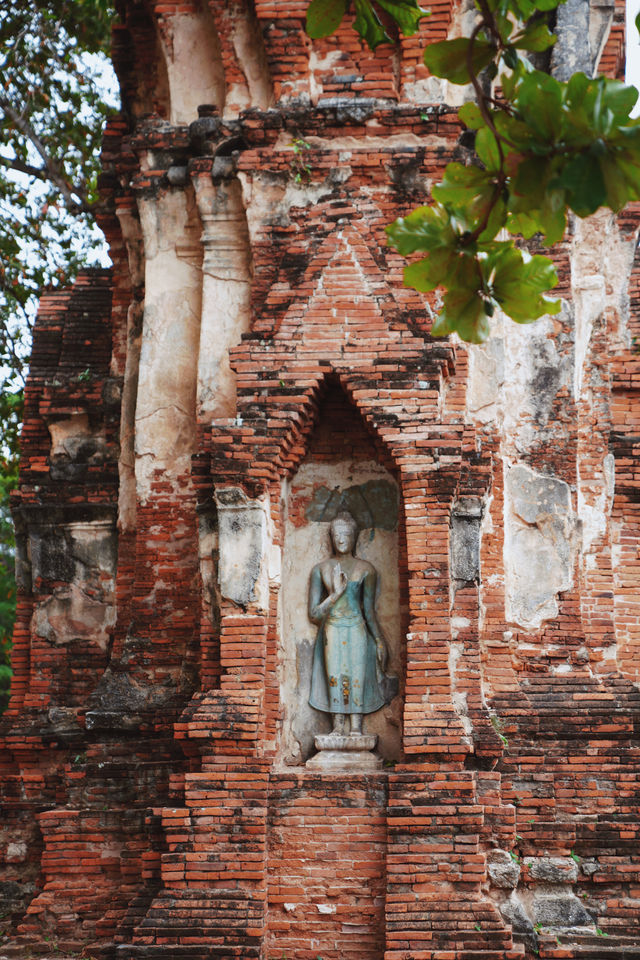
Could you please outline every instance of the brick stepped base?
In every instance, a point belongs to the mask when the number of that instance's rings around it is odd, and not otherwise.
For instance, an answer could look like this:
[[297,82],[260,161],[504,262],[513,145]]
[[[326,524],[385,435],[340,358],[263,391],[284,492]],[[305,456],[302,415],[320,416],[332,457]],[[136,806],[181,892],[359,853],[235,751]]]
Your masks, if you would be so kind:
[[541,934],[539,938],[539,955],[541,959],[566,960],[608,960],[640,960],[640,943],[637,938],[615,937],[592,935],[579,935],[566,944],[561,941],[569,939],[569,935],[559,934],[560,944],[555,936]]
[[[384,956],[384,960],[426,960],[524,960],[524,947],[515,947],[511,950],[469,950],[465,949],[409,950],[387,950]],[[281,960],[275,956],[273,960]]]
[[493,905],[485,901],[476,903],[463,900],[428,900],[424,899],[405,907],[404,911],[397,914],[391,909],[387,909],[387,944],[399,954],[401,947],[405,955],[423,947],[426,941],[436,947],[459,951],[489,951],[493,954],[513,950],[511,930],[505,924]]
[[[151,903],[157,894],[157,890],[151,885],[143,893],[133,898],[127,907],[127,911],[124,917],[121,921],[114,939],[117,945],[130,942],[134,929],[142,922],[148,911]],[[109,921],[109,914],[107,914],[105,920]]]
[[[583,741],[589,737],[606,735],[607,740],[622,738],[625,747],[630,747],[629,738],[638,737],[638,717],[640,713],[640,689],[622,677],[607,677],[604,684],[587,675],[560,676],[547,674],[539,677],[527,677],[516,695],[510,691],[498,694],[491,703],[500,716],[507,717],[529,732],[535,729],[538,739],[543,738],[556,742],[559,734],[565,739],[575,739]],[[562,721],[562,727],[557,726],[559,717]]]
[[[224,946],[231,948],[241,945],[251,946],[252,934],[250,927],[256,927],[256,934],[261,933],[262,911],[251,899],[236,890],[216,889],[165,890],[159,893],[136,932],[136,939],[140,946],[152,946],[154,941],[171,945],[171,952],[185,945],[210,948]],[[260,945],[260,936],[255,935],[256,945]]]
[[[136,894],[140,883],[141,861],[148,842],[144,836],[146,811],[142,809],[121,810],[71,809],[62,808],[43,812],[37,817],[44,840],[43,862],[44,887],[30,904],[19,929],[20,933],[37,941],[53,935],[53,928],[61,940],[72,939],[80,917],[84,931],[91,933],[95,941],[111,940],[131,898]],[[112,923],[104,922],[107,912],[112,916]],[[73,858],[65,857],[65,851],[73,850]]]
[[0,945],[0,960],[79,960],[83,957],[89,957],[93,960],[114,960],[115,954],[115,946],[111,943],[92,945],[89,950],[83,941],[51,940],[47,942],[37,941],[22,937],[17,937],[12,940],[11,944]]
[[254,948],[245,946],[241,947],[229,944],[207,945],[184,945],[180,946],[154,945],[139,945],[123,947],[119,947],[116,952],[116,960],[235,960],[258,960],[262,954],[259,945]]
[[[525,808],[524,812],[518,811],[518,849],[520,854],[526,857],[539,855],[541,849],[546,848],[549,855],[565,855],[571,851],[582,860],[598,859],[598,867],[593,879],[598,884],[623,880],[636,883],[640,881],[640,822],[637,818],[624,821],[605,819],[589,822],[553,821],[526,819],[529,809]],[[640,791],[640,776],[638,776],[638,788]],[[580,882],[588,882],[586,877]]]

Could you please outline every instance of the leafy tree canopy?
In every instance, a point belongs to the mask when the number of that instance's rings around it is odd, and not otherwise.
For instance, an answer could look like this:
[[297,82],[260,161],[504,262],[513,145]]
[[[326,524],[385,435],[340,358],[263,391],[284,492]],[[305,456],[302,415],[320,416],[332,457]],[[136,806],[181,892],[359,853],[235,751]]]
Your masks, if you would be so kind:
[[10,674],[8,658],[15,607],[13,572],[14,541],[8,506],[10,493],[17,483],[18,437],[22,411],[22,396],[38,296],[44,287],[70,284],[80,267],[104,257],[104,240],[94,221],[100,145],[106,115],[115,105],[115,82],[105,68],[113,13],[110,0],[7,0],[0,7],[0,396],[0,713],[6,704]]
[[[470,36],[429,44],[423,58],[431,73],[454,84],[472,84],[476,98],[459,109],[460,120],[475,133],[475,156],[467,163],[447,164],[442,182],[432,188],[433,204],[417,209],[387,227],[388,240],[402,255],[427,254],[404,268],[404,283],[424,293],[442,287],[444,304],[431,330],[435,336],[457,332],[464,341],[481,342],[489,336],[489,320],[497,307],[518,324],[560,311],[560,302],[547,296],[557,283],[557,274],[549,257],[529,254],[523,241],[539,234],[549,246],[563,239],[569,211],[583,218],[606,206],[616,213],[640,195],[640,121],[630,117],[639,93],[616,80],[576,73],[565,83],[534,67],[533,60],[557,41],[547,22],[561,0],[475,0],[477,18]],[[420,18],[427,15],[414,0],[353,0],[354,28],[371,47],[390,39],[390,32],[415,34]],[[351,7],[350,0],[312,0],[307,11],[307,32],[315,39],[333,33]]]
[[4,430],[2,445],[0,452],[0,715],[8,703],[11,678],[10,661],[10,651],[16,604],[16,590],[14,574],[14,542],[13,527],[9,511],[9,497],[12,490],[16,487],[18,479],[18,459],[17,454],[19,429],[22,418],[22,399],[20,394],[8,393],[0,394],[0,417]]
[[108,108],[105,99],[108,95],[98,55],[108,50],[112,12],[108,0],[48,0],[33,2],[9,0],[0,6],[0,290],[0,362],[5,384],[15,389],[22,387],[36,300],[43,287],[68,283],[87,259],[87,246],[100,244],[99,234],[94,234],[92,210],[95,203],[101,135]]

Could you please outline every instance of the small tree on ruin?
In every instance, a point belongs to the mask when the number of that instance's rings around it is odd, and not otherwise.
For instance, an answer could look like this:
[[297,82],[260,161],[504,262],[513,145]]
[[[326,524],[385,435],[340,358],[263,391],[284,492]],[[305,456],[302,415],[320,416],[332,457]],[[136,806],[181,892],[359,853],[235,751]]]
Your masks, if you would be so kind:
[[[404,283],[422,292],[442,289],[442,307],[431,329],[436,337],[455,332],[465,341],[480,343],[489,336],[490,320],[497,308],[517,323],[527,323],[560,310],[560,302],[547,296],[558,282],[554,265],[546,255],[528,253],[525,241],[537,236],[551,247],[564,237],[569,212],[584,218],[605,206],[616,212],[640,197],[640,120],[630,118],[639,93],[617,80],[575,72],[565,82],[534,66],[558,40],[550,29],[562,0],[475,0],[476,20],[470,36],[428,44],[423,59],[432,74],[455,84],[472,84],[476,101],[466,103],[458,110],[461,121],[475,136],[475,156],[466,164],[448,163],[442,181],[432,188],[433,203],[417,209],[387,227],[388,242],[403,255],[427,254],[404,268]],[[372,49],[397,34],[414,35],[425,12],[414,0],[353,0],[354,28]],[[307,11],[307,31],[313,39],[333,34],[352,7],[351,0],[312,0]]]

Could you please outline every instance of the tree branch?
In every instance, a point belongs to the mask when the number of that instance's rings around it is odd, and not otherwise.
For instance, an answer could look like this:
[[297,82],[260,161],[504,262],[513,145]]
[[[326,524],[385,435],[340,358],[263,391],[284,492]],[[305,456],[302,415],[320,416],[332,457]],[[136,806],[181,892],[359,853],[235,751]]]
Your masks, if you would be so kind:
[[0,154],[0,163],[8,169],[23,173],[36,178],[45,182],[51,180],[45,167],[37,167],[33,165],[25,163],[16,158],[8,158]]
[[[23,117],[4,99],[0,97],[0,107],[19,130],[27,137],[42,159],[44,164],[45,177],[58,187],[65,199],[67,206],[75,212],[87,212],[90,208],[84,191],[69,184],[60,165],[50,156],[41,140],[27,119]],[[80,195],[80,201],[76,200],[72,194]]]
[[[475,42],[482,28],[487,29],[497,43],[496,49],[500,51],[503,47],[503,41],[496,27],[495,22],[487,7],[488,22],[484,17],[475,26],[471,34],[466,56],[467,68],[483,120],[495,138],[500,157],[501,169],[504,165],[504,153],[502,149],[502,143],[517,151],[518,147],[510,140],[498,132],[487,105],[488,100],[496,102],[493,97],[487,97],[473,69],[473,54]],[[479,0],[481,9],[486,7],[486,3]],[[504,111],[504,106],[500,104],[500,109]]]
[[471,34],[467,50],[466,59],[467,70],[476,95],[477,102],[483,119],[487,126],[495,137],[500,155],[501,167],[504,165],[504,156],[500,142],[500,136],[497,131],[490,113],[487,106],[485,95],[477,76],[474,71],[473,66],[473,55],[475,43],[479,33],[483,28],[491,26],[482,19],[475,26]]

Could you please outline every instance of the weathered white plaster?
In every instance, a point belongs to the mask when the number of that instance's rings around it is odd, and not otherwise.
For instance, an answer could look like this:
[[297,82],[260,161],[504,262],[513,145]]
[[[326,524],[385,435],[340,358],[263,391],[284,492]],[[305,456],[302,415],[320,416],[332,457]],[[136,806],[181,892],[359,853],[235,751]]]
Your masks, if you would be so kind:
[[450,622],[452,638],[455,640],[459,632],[469,627],[471,622],[468,618],[457,616],[456,617],[452,617]]
[[405,84],[402,89],[403,100],[419,105],[442,104],[453,107],[459,107],[463,104],[474,99],[473,88],[469,85],[460,85],[454,84],[445,79],[432,76]]
[[319,55],[315,47],[312,44],[309,54],[309,83],[311,102],[315,105],[323,92],[323,87],[316,78],[316,72],[327,71],[334,67],[339,63],[343,53],[338,49],[329,51],[322,56]]
[[471,737],[473,730],[473,726],[468,713],[468,703],[466,691],[461,691],[457,689],[457,671],[458,663],[464,652],[464,647],[462,643],[452,642],[449,647],[448,663],[449,673],[451,680],[451,688],[452,702],[455,710],[459,718],[464,732],[467,737]]
[[558,339],[558,329],[553,318],[546,315],[531,325],[517,325],[507,318],[503,318],[504,344],[504,384],[501,401],[501,431],[503,439],[503,451],[510,455],[522,455],[540,443],[545,431],[553,427],[553,405],[558,392],[570,384],[572,375],[571,358],[564,353]]
[[[575,304],[575,350],[574,393],[581,420],[594,435],[594,442],[606,446],[607,422],[601,425],[603,393],[607,392],[601,373],[603,338],[606,334],[606,348],[612,355],[628,350],[632,346],[629,327],[629,289],[636,248],[636,235],[623,235],[616,219],[609,211],[603,210],[584,220],[574,219],[575,240],[571,253],[571,271],[572,293]],[[602,563],[602,550],[611,544],[611,558],[615,585],[618,556],[614,542],[617,530],[610,528],[615,484],[615,462],[609,453],[603,459],[601,469],[588,457],[584,463],[579,455],[577,465],[577,506],[583,529],[583,571],[587,579],[595,578]],[[616,669],[616,656],[594,649],[588,657],[599,671]],[[582,446],[589,454],[589,441]],[[590,605],[588,593],[582,600]]]
[[514,931],[531,935],[535,934],[533,924],[530,919],[526,907],[530,898],[525,890],[519,894],[513,889],[510,894],[498,904],[500,912],[505,919],[511,924]]
[[7,846],[4,859],[7,864],[16,863],[22,863],[27,860],[28,852],[27,844],[21,841],[16,842],[9,842]]
[[481,500],[474,497],[461,497],[452,506],[450,521],[449,543],[451,590],[455,592],[459,587],[461,582],[478,581],[480,574],[480,538],[483,508]]
[[521,464],[506,469],[505,486],[505,533],[504,556],[506,579],[506,597],[507,619],[531,630],[538,629],[544,621],[555,617],[558,612],[557,594],[573,585],[575,556],[580,544],[580,527],[571,507],[570,489],[564,481],[538,473]]
[[218,546],[219,550],[218,579],[221,595],[245,609],[251,606],[264,613],[269,609],[269,585],[268,568],[271,543],[269,501],[267,497],[256,500],[251,499],[239,488],[221,488],[215,491],[215,499],[218,512]]
[[98,520],[96,521],[79,521],[67,523],[65,527],[71,537],[73,547],[77,555],[81,556],[86,549],[90,550],[92,563],[101,570],[108,571],[115,573],[115,565],[107,544],[114,536],[113,526],[110,521]]
[[[460,344],[468,352],[469,372],[466,401],[467,417],[493,433],[497,430],[503,456],[515,459],[527,454],[556,429],[553,410],[558,393],[570,385],[573,373],[572,356],[560,334],[562,327],[554,318],[547,316],[530,325],[517,325],[498,310],[491,321],[491,336],[486,343],[479,345]],[[565,308],[561,321],[565,328],[572,322]]]
[[[589,3],[589,43],[592,59],[593,68],[592,72],[595,77],[599,71],[600,60],[608,39],[613,22],[615,7],[615,0],[601,0],[597,3],[593,2]],[[628,26],[629,36],[633,37],[633,28]]]
[[201,301],[201,283],[199,225],[192,194],[188,191],[170,190],[154,198],[141,198],[140,203],[141,222],[145,241],[146,265],[146,291],[136,407],[136,480],[138,498],[144,502],[149,495],[151,481],[155,471],[161,469],[168,478],[177,477],[188,472],[195,438],[195,404]]
[[589,484],[579,483],[577,490],[578,515],[582,524],[582,549],[585,554],[591,550],[594,544],[606,534],[608,524],[612,509],[615,486],[615,460],[612,454],[607,454],[603,460],[600,478],[592,479]]
[[467,390],[467,410],[474,420],[482,422],[494,422],[500,398],[500,392],[504,382],[504,343],[501,337],[493,335],[486,343],[479,345],[468,344],[469,366],[469,376]]
[[608,315],[610,350],[628,349],[631,345],[628,327],[630,278],[636,251],[636,235],[622,236],[616,218],[610,211],[603,209],[583,220],[575,217],[574,224],[575,238],[571,253],[571,268],[572,294],[576,302],[576,351],[580,340],[580,364],[576,360],[576,367],[583,365],[587,352],[587,331],[578,330],[584,321],[588,324],[607,308],[613,308]]
[[[433,76],[403,85],[402,93],[403,100],[420,104],[427,104],[440,103],[458,107],[464,103],[474,99],[473,87],[469,84],[461,85],[451,83],[446,80]],[[466,0],[453,4],[449,30],[446,38],[450,40],[462,37],[469,37],[475,25],[477,15],[473,4]]]
[[127,204],[122,203],[118,206],[116,201],[116,212],[127,256],[130,283],[134,288],[139,286],[144,281],[144,249],[139,217],[136,209]]
[[521,865],[513,859],[509,851],[500,849],[494,849],[489,852],[487,856],[487,866],[489,878],[492,885],[501,889],[511,890],[516,888],[521,874]]
[[170,119],[172,124],[188,123],[198,118],[197,107],[202,104],[215,104],[222,111],[225,101],[225,84],[218,37],[212,18],[204,3],[199,13],[175,13],[162,23],[160,32],[168,79],[170,95]]
[[561,663],[563,664],[556,665],[552,664],[551,668],[551,672],[555,674],[565,674],[573,672],[573,665],[568,663]]
[[320,914],[328,915],[336,913],[338,907],[334,904],[317,904],[317,909]]
[[94,435],[89,425],[88,416],[85,412],[72,413],[68,418],[47,423],[51,439],[50,456],[67,456],[73,458],[82,444]]
[[582,390],[584,370],[587,360],[594,323],[604,310],[606,303],[606,294],[604,277],[600,275],[592,275],[581,278],[573,284],[573,296],[575,308],[575,326],[574,330],[575,344],[574,373],[573,393],[576,400],[580,398]]
[[[271,175],[256,173],[251,178],[240,172],[238,176],[242,185],[243,197],[249,233],[252,240],[256,240],[265,224],[286,226],[289,222],[289,212],[292,207],[302,208],[314,205],[327,191],[327,181],[308,184],[296,184],[293,178],[275,177]],[[350,168],[345,172],[350,175]],[[295,156],[291,150],[292,159]]]
[[203,231],[202,238],[204,250],[203,263],[202,312],[199,346],[197,401],[199,415],[217,418],[234,416],[236,411],[236,377],[230,366],[229,350],[240,341],[242,333],[248,331],[250,322],[250,293],[251,271],[249,238],[240,184],[236,178],[223,179],[214,184],[208,175],[194,178],[194,185]]
[[58,590],[39,605],[34,612],[32,622],[33,633],[57,646],[63,646],[75,640],[85,640],[94,644],[104,651],[108,648],[110,628],[114,627],[116,620],[116,609],[113,603],[96,599],[88,595],[75,584],[71,584],[67,587]]
[[268,577],[271,586],[278,586],[281,584],[282,570],[282,552],[281,547],[276,544],[271,544],[268,559]]
[[[348,161],[355,154],[362,153],[366,154],[377,148],[400,149],[404,146],[423,146],[444,147],[446,143],[442,136],[430,133],[423,135],[419,135],[408,132],[387,137],[371,134],[361,137],[357,137],[346,134],[335,138],[327,139],[321,136],[309,135],[306,140],[312,148],[334,152],[339,151],[338,159],[340,163]],[[278,137],[274,146],[274,150],[292,150],[292,138],[290,133],[282,133]],[[313,182],[302,186],[313,188]]]
[[568,928],[584,928],[584,932],[591,933],[595,932],[595,923],[580,900],[572,893],[560,888],[561,892],[555,892],[550,895],[543,891],[540,895],[534,894],[532,913],[534,922],[541,924],[547,927],[563,929]]
[[[330,555],[329,522],[306,521],[290,515],[286,521],[280,611],[280,640],[281,696],[285,711],[280,754],[290,761],[307,759],[313,751],[313,736],[330,730],[330,716],[315,710],[308,704],[312,657],[318,627],[307,618],[309,579],[313,566]],[[371,562],[378,571],[377,617],[389,647],[389,663],[387,672],[400,676],[402,671],[401,613],[399,601],[398,546],[397,530],[365,529],[360,532],[355,554]],[[394,481],[389,472],[373,461],[344,461],[335,463],[304,462],[288,487],[288,500],[310,498],[319,486],[342,490],[372,480]],[[364,718],[364,733],[378,735],[378,751],[384,758],[395,759],[400,752],[400,705],[397,697],[391,704]]]
[[245,77],[246,83],[232,83],[228,85],[225,107],[225,116],[236,114],[247,107],[254,106],[266,111],[273,103],[273,89],[263,40],[260,28],[252,13],[250,3],[235,8],[233,24],[232,41],[237,58]]

